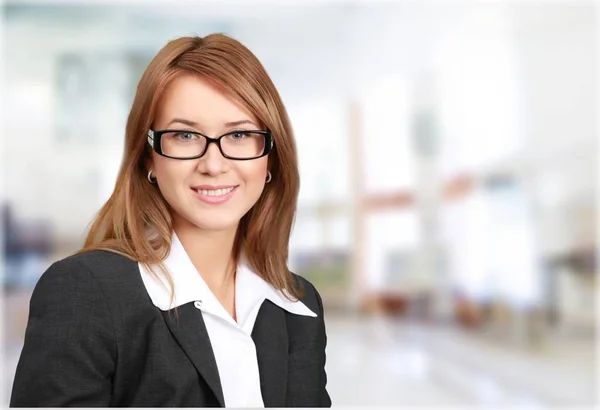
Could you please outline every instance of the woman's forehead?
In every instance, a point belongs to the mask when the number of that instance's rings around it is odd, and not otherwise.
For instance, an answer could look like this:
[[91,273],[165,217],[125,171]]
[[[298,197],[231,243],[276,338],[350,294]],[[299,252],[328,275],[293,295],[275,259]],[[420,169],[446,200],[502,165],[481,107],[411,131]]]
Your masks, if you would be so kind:
[[201,77],[190,75],[183,75],[171,81],[165,89],[159,100],[156,113],[156,123],[165,125],[176,119],[182,119],[188,121],[190,126],[200,126],[207,130],[224,127],[245,121],[258,126],[258,120],[248,109],[211,82]]

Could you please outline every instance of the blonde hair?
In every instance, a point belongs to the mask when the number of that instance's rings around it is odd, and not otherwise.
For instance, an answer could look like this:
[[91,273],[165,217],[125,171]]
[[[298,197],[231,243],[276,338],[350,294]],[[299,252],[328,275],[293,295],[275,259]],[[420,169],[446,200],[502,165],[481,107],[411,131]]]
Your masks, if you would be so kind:
[[223,34],[212,34],[205,37],[184,37],[171,41],[158,52],[141,77],[127,122],[124,155],[113,192],[92,223],[80,253],[92,250],[105,250],[120,254],[141,263],[149,269],[151,264],[158,265],[171,288],[171,302],[174,296],[173,281],[162,261],[168,254],[171,246],[172,220],[170,209],[157,187],[147,180],[148,166],[151,153],[146,136],[153,123],[159,99],[169,83],[179,76],[189,74],[200,76],[216,84],[232,98],[245,106],[273,135],[275,143],[268,160],[272,178],[257,202],[239,223],[233,251],[234,259],[237,263],[243,250],[249,264],[263,279],[278,289],[285,289],[293,299],[302,296],[287,266],[289,240],[294,219],[299,188],[299,177],[296,146],[287,112],[275,87],[264,68],[255,55],[238,41]]

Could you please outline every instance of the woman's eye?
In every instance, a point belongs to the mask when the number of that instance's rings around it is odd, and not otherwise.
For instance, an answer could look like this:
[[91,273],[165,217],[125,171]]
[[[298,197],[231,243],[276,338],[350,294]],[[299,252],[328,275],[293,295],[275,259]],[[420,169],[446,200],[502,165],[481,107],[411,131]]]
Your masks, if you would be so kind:
[[177,137],[183,140],[190,140],[195,138],[195,135],[191,133],[185,132],[181,132],[177,134]]
[[246,137],[247,137],[248,134],[243,132],[237,132],[233,134],[231,134],[231,137],[234,139],[242,139]]

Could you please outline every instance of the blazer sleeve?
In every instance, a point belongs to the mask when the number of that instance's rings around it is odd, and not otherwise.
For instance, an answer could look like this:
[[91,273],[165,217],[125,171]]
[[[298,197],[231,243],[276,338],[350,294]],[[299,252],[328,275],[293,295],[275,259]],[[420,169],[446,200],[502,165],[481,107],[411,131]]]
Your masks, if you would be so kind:
[[116,361],[116,341],[111,312],[102,290],[91,271],[75,259],[70,258],[55,263],[43,274],[35,287],[31,298],[29,315],[23,347],[16,371],[10,402],[10,407],[106,407],[110,405],[112,385],[111,380]]
[[329,395],[326,388],[327,382],[327,375],[325,369],[326,359],[326,355],[327,337],[324,318],[324,310],[321,296],[314,286],[313,286],[317,299],[319,307],[319,317],[321,318],[320,329],[323,339],[323,350],[321,353],[322,361],[322,365],[320,369],[320,391],[321,389],[319,407],[331,407],[332,403]]

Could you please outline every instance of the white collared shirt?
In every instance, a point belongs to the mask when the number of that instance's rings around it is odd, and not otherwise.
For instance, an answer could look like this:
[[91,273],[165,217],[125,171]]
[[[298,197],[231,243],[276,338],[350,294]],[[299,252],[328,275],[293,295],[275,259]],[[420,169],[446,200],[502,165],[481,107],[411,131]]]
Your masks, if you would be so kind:
[[[138,263],[141,275],[147,291],[153,303],[163,311],[194,301],[195,307],[201,310],[217,364],[226,407],[264,407],[261,393],[259,371],[256,350],[251,334],[260,307],[266,299],[293,314],[316,317],[317,315],[300,301],[293,302],[287,299],[282,291],[276,289],[254,272],[243,258],[237,268],[235,287],[235,306],[237,323],[216,298],[192,263],[177,235],[173,231],[171,250],[164,262],[173,280],[175,291],[175,300],[171,306],[167,282],[163,279],[164,285],[158,282],[145,268],[142,264]],[[157,267],[153,266],[155,272],[160,273]]]

